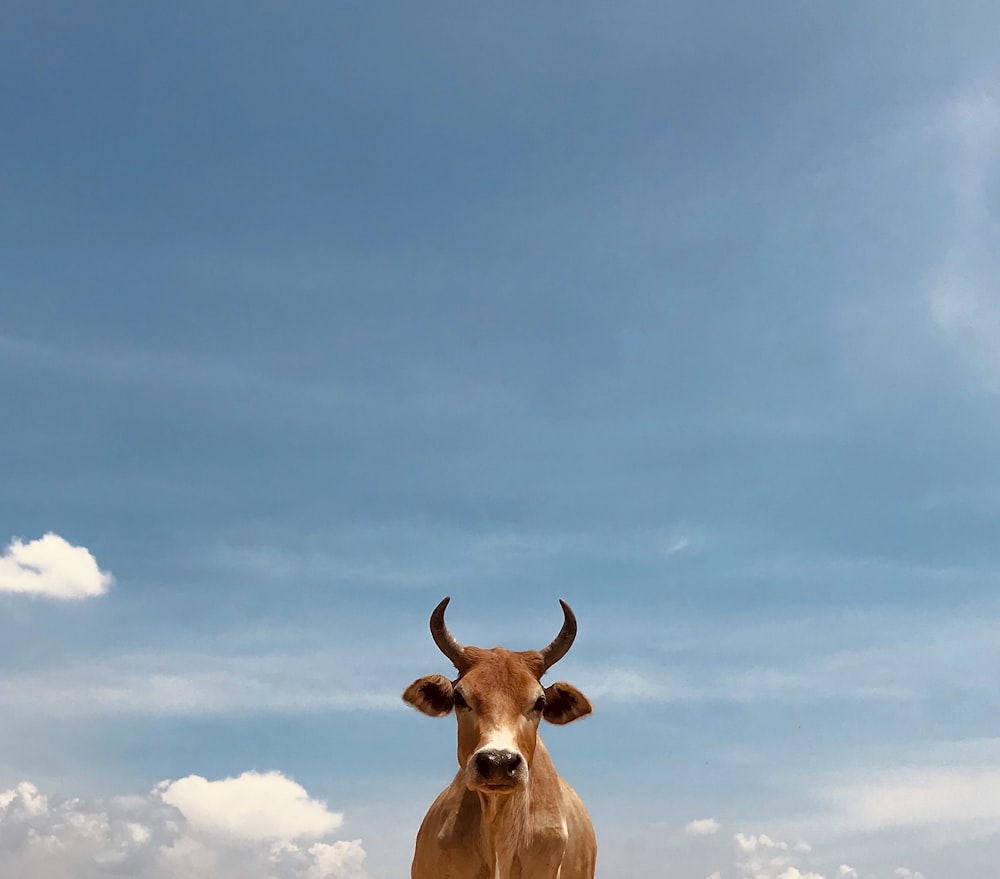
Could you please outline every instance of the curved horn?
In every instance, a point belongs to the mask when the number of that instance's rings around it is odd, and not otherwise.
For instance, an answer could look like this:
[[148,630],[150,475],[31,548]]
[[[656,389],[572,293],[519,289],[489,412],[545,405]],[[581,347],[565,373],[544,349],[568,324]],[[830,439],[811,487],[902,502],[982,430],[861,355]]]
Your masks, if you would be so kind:
[[445,610],[450,600],[450,596],[446,596],[437,606],[432,613],[430,619],[430,630],[435,643],[441,651],[452,663],[457,669],[461,669],[462,653],[465,647],[449,631],[444,621]]
[[559,602],[564,612],[564,620],[561,630],[554,640],[541,651],[545,671],[548,669],[565,655],[573,644],[577,631],[577,623],[575,615],[569,605],[560,598]]

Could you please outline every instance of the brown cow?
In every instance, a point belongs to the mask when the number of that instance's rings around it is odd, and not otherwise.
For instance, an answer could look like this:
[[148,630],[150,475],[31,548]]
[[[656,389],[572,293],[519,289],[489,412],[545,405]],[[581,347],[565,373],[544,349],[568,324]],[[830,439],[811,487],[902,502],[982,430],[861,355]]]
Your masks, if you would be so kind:
[[455,682],[437,674],[414,681],[403,693],[403,700],[427,715],[438,717],[457,711],[459,773],[432,804],[419,829],[411,872],[412,879],[594,879],[596,840],[590,819],[578,795],[557,773],[537,730],[542,717],[555,724],[565,724],[591,713],[592,705],[580,691],[563,681],[544,687],[539,683],[546,670],[566,654],[575,639],[577,624],[571,608],[561,600],[565,622],[554,641],[541,651],[512,652],[502,648],[484,649],[460,644],[444,624],[447,596],[432,613],[429,626],[436,644],[459,672]]

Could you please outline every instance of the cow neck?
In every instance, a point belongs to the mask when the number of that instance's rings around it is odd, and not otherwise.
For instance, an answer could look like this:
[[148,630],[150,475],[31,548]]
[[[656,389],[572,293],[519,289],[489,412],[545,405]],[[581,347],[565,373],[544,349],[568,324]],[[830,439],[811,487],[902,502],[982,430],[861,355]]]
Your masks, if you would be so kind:
[[487,862],[493,866],[493,876],[499,879],[509,876],[516,853],[526,847],[530,837],[530,779],[525,789],[507,794],[488,794],[482,792],[478,793],[482,817],[481,829]]
[[487,862],[493,866],[494,871],[492,879],[506,879],[510,876],[516,852],[527,849],[531,841],[535,822],[532,817],[539,804],[535,803],[533,809],[533,788],[536,783],[544,785],[555,782],[558,786],[558,779],[545,746],[539,736],[526,785],[523,789],[505,795],[478,792],[482,820],[481,825],[482,843],[487,855]]

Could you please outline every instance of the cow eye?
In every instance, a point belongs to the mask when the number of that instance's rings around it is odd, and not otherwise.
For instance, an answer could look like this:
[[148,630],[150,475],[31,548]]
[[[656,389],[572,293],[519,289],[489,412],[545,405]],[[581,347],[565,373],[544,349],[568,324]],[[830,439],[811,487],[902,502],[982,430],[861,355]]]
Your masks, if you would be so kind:
[[455,709],[468,709],[469,707],[465,699],[458,690],[454,690],[453,692],[454,702]]
[[545,706],[545,698],[543,694],[537,698],[534,704],[533,709],[534,712],[539,713],[543,711]]

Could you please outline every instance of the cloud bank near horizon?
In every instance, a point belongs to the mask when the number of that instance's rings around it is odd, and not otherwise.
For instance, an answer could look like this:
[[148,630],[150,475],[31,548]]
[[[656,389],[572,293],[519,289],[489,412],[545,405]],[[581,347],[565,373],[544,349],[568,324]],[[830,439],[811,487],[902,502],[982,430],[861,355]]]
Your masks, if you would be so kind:
[[922,873],[905,866],[899,866],[883,872],[860,871],[850,864],[840,863],[833,867],[816,866],[812,845],[802,840],[792,843],[773,837],[765,833],[749,833],[737,832],[727,841],[725,850],[719,849],[715,855],[720,858],[725,857],[731,861],[726,869],[713,871],[706,879],[859,879],[863,876],[867,879],[925,879]]
[[258,773],[250,771],[237,777],[211,781],[197,775],[158,784],[149,794],[117,796],[95,802],[79,798],[52,800],[27,780],[0,794],[0,875],[31,879],[89,879],[125,875],[136,879],[243,879],[254,874],[282,879],[367,879],[363,866],[366,855],[361,840],[335,840],[329,835],[341,825],[343,814],[329,811],[325,803],[310,797],[305,789],[279,772]]

